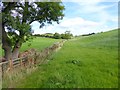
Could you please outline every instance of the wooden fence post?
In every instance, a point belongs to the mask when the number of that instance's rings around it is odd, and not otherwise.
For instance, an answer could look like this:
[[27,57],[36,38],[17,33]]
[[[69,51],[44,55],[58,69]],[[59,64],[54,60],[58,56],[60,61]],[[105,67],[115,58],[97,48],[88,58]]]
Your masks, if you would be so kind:
[[9,66],[7,70],[5,71],[7,72],[11,70],[12,70],[13,66],[13,63],[11,58],[9,61]]
[[22,68],[22,59],[20,57],[20,64]]
[[13,66],[13,62],[11,58],[10,60],[10,70],[12,70]]
[[37,55],[35,51],[34,53],[33,62],[33,64],[34,66],[36,61],[37,57],[36,59]]

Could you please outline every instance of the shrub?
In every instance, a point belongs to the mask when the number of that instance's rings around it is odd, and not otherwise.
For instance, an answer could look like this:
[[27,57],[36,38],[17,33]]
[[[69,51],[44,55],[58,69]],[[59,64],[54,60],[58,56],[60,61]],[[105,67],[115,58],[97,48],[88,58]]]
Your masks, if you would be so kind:
[[56,39],[61,39],[61,35],[59,33],[55,33],[53,37]]

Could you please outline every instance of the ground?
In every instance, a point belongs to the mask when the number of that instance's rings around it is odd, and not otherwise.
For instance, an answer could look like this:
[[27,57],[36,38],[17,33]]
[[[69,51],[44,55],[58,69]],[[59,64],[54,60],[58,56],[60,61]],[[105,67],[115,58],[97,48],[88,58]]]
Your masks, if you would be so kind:
[[79,37],[66,41],[63,47],[58,51],[54,53],[46,60],[48,62],[47,63],[40,65],[38,65],[38,69],[34,71],[30,74],[25,76],[24,78],[20,79],[18,83],[13,85],[16,87],[28,88],[114,88],[118,87],[118,31],[116,30],[112,30],[114,31],[104,32],[106,33],[101,33],[89,36]]

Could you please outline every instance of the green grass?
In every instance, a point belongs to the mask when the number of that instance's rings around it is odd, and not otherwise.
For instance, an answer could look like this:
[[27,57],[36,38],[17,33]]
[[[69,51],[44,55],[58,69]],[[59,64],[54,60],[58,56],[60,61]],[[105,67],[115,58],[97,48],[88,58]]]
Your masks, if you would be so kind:
[[38,67],[38,69],[34,72],[32,74],[28,75],[21,80],[16,84],[15,83],[15,87],[30,88],[30,87],[33,88],[114,88],[118,87],[118,31],[116,30],[112,30],[114,31],[111,31],[94,35],[86,37],[81,37],[77,38],[67,41],[64,45],[59,51],[55,53],[47,60],[49,62],[46,64],[44,64]]
[[[20,52],[26,51],[24,51],[31,48],[34,48],[37,49],[38,51],[41,51],[43,49],[47,47],[48,47],[54,43],[60,41],[60,39],[52,39],[52,38],[42,38],[42,37],[37,37],[32,39],[31,42],[29,42],[28,41],[25,43],[23,43],[21,49],[20,49]],[[0,45],[0,51],[2,51],[2,52],[0,52],[0,57],[4,55],[3,51]],[[31,44],[31,45],[30,44]],[[30,46],[29,46],[30,45]]]
[[[22,48],[21,46],[20,52],[22,52],[28,49],[33,48],[34,48],[38,51],[40,51],[47,47],[51,46],[52,44],[53,46],[53,43],[61,41],[60,39],[56,39],[46,38],[36,37],[38,38],[35,38],[30,42],[23,43]],[[35,70],[33,69],[35,68],[29,68],[25,69],[27,68],[20,69],[22,68],[17,68],[13,71],[15,72],[10,73],[12,72],[5,73],[3,80],[2,86],[7,88],[8,87],[12,85],[13,86],[14,86],[13,82],[16,82],[14,83],[18,82],[18,81],[29,73],[30,73]],[[28,45],[31,43],[31,44],[29,47]]]
[[[24,51],[28,49],[33,48],[38,49],[36,50],[40,51],[45,48],[48,47],[54,43],[60,41],[60,39],[44,38],[40,37],[35,37],[37,38],[34,38],[31,42],[23,43],[22,48],[21,47],[20,51]],[[30,46],[28,45],[31,44]]]

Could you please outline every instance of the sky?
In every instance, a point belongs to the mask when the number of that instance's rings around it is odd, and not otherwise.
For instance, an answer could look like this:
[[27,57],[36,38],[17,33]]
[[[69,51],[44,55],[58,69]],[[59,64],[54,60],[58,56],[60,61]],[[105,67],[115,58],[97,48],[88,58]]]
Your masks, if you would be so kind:
[[74,35],[80,35],[84,34],[93,33],[103,32],[118,28],[118,1],[116,0],[109,0],[109,3],[108,0],[89,0],[89,3],[88,0],[80,1],[82,0],[72,0],[70,1],[63,1],[63,5],[65,6],[64,14],[66,15],[64,17],[61,21],[60,19],[60,24],[58,24],[55,22],[54,21],[52,25],[47,25],[42,28],[39,28],[39,26],[40,24],[36,21],[31,24],[33,31],[34,29],[34,34],[52,33],[58,32],[59,33],[64,33],[64,32],[69,30]]

